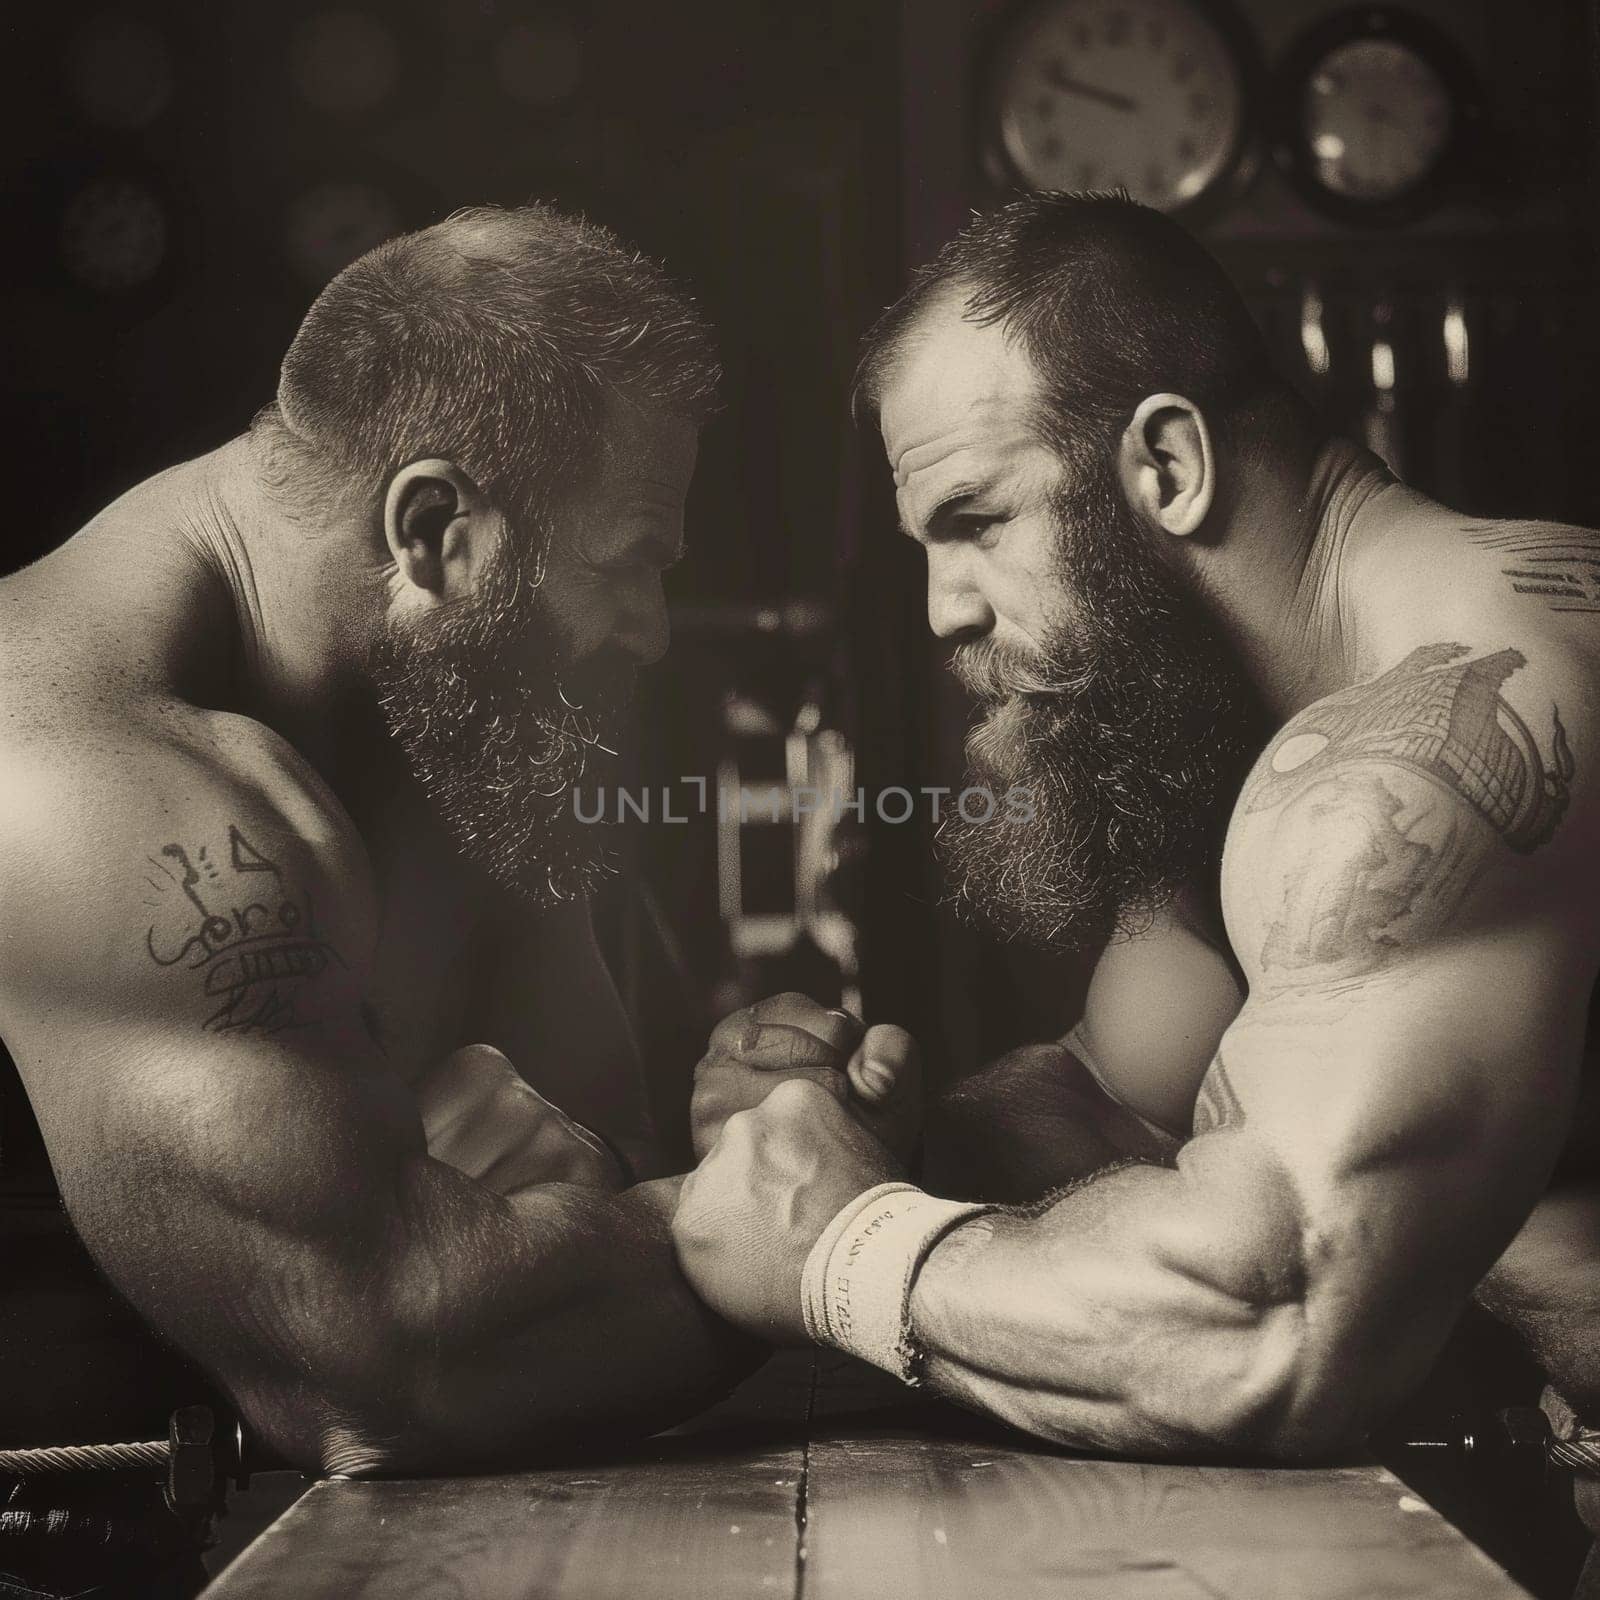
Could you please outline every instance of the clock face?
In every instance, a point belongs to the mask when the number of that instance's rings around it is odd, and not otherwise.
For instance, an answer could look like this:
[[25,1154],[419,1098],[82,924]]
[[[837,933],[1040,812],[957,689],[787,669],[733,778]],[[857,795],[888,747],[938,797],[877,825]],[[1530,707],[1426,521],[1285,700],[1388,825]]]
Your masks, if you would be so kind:
[[1454,113],[1448,88],[1434,67],[1410,45],[1389,37],[1355,38],[1332,48],[1312,70],[1305,84],[1301,104],[1302,132],[1310,174],[1331,193],[1356,201],[1381,202],[1399,197],[1433,175],[1450,142]]
[[1230,171],[1241,146],[1244,126],[1244,85],[1240,63],[1225,34],[1197,0],[1043,0],[1022,17],[997,51],[995,89],[999,143],[1010,169],[1029,187],[1078,190],[1124,188],[1135,199],[1168,211],[1193,203]]

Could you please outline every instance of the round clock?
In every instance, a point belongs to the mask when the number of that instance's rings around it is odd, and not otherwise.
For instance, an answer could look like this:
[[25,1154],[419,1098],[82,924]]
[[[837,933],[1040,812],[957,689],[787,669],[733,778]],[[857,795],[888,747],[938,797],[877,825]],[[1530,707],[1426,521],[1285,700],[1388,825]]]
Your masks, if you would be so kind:
[[1463,132],[1477,112],[1467,69],[1448,41],[1416,16],[1394,7],[1366,7],[1334,17],[1311,31],[1290,53],[1283,72],[1278,155],[1309,199],[1344,220],[1377,223],[1409,221],[1439,199],[1461,146]]
[[994,43],[988,71],[988,157],[994,177],[1038,189],[1104,190],[1122,187],[1135,199],[1167,211],[1185,210],[1240,177],[1248,144],[1248,56],[1243,34],[1229,12],[1213,0],[1035,0],[1012,17]]

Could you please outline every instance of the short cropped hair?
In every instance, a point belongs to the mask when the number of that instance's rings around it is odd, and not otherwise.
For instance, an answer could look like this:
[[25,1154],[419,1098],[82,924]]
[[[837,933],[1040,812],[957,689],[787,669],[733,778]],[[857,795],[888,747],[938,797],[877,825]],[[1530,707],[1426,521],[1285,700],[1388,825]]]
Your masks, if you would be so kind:
[[286,440],[326,491],[377,490],[405,463],[431,456],[451,460],[511,515],[537,515],[593,462],[603,436],[602,417],[608,392],[700,422],[714,409],[720,371],[709,328],[688,296],[659,268],[600,225],[541,206],[465,209],[434,226],[384,242],[340,272],[311,305],[282,363],[276,402],[257,421]]
[[1274,371],[1263,339],[1241,297],[1213,258],[1175,221],[1118,193],[1038,192],[1022,196],[976,219],[914,274],[906,293],[880,317],[865,337],[852,400],[857,419],[875,416],[894,367],[922,314],[936,301],[959,295],[965,317],[981,325],[999,324],[1024,347],[1043,385],[1040,425],[1052,444],[1070,461],[1113,446],[1144,397],[1170,391],[1191,400],[1218,426],[1267,402],[1295,406],[1295,395]]

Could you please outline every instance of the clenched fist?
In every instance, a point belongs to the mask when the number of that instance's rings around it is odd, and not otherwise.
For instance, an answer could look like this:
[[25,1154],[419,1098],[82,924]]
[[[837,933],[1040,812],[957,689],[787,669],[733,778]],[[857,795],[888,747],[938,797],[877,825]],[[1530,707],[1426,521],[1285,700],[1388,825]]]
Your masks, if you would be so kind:
[[822,1232],[844,1206],[870,1188],[903,1175],[903,1165],[852,1114],[829,1087],[795,1076],[773,1087],[755,1107],[729,1115],[712,1149],[683,1184],[672,1228],[680,1265],[696,1293],[728,1322],[773,1344],[806,1344],[801,1309],[801,1278],[806,1258]]
[[414,1086],[429,1155],[504,1195],[527,1186],[546,1183],[572,1183],[614,1192],[626,1186],[618,1160],[595,1135],[567,1116],[525,1082],[502,1052],[486,1044],[459,1048],[434,1067]]
[[691,1114],[695,1156],[704,1159],[730,1116],[757,1106],[782,1083],[802,1080],[822,1089],[850,1111],[902,1160],[907,1159],[920,1129],[922,1109],[921,1072],[915,1043],[904,1030],[891,1024],[866,1027],[847,1011],[826,1009],[804,995],[786,992],[724,1017],[712,1034],[706,1054],[697,1068]]

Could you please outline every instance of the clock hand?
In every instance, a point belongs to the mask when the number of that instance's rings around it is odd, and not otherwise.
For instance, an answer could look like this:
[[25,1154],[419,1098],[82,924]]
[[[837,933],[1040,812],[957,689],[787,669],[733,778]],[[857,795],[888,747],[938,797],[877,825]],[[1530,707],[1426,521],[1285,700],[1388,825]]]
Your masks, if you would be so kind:
[[1135,113],[1138,109],[1138,103],[1130,97],[1068,76],[1060,67],[1053,64],[1044,73],[1048,83],[1066,92],[1097,101],[1119,111]]

